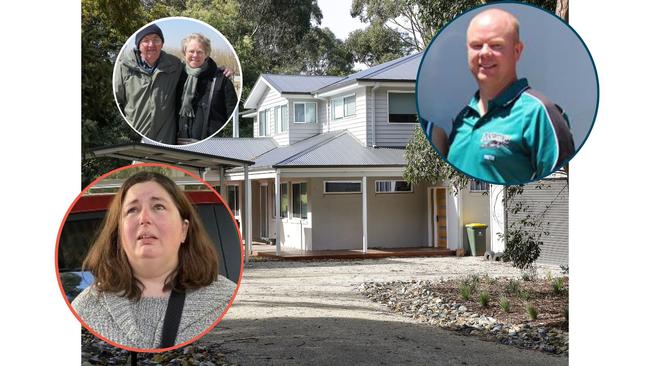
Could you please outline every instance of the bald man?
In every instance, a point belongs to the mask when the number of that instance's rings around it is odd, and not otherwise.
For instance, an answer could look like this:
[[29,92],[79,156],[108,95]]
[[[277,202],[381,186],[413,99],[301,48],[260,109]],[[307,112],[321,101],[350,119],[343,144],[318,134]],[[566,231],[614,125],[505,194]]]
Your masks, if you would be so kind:
[[449,141],[448,161],[459,170],[475,178],[497,184],[521,184],[542,178],[563,166],[575,152],[567,117],[559,106],[551,102],[538,92],[530,88],[525,78],[517,79],[516,66],[525,47],[519,37],[519,22],[513,15],[505,11],[493,8],[480,13],[471,20],[467,30],[467,48],[469,68],[477,82],[479,88],[469,103],[455,118]]

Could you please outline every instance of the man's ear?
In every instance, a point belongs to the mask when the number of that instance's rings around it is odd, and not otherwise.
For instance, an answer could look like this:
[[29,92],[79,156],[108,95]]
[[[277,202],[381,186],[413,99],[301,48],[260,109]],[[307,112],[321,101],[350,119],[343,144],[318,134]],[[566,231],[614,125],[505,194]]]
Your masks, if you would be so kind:
[[523,51],[524,47],[524,46],[523,42],[519,41],[515,46],[515,56],[517,61],[519,60]]

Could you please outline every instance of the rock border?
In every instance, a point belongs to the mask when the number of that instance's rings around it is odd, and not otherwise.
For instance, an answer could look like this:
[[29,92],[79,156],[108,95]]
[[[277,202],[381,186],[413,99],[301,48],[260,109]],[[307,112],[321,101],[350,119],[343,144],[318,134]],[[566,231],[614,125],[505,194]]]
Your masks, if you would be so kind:
[[[540,326],[531,323],[511,324],[501,322],[494,318],[471,312],[463,305],[436,295],[431,288],[436,285],[436,281],[425,280],[373,282],[365,282],[357,287],[362,294],[372,301],[388,306],[390,310],[410,318],[469,336],[477,336],[484,340],[497,342],[502,344],[554,354],[568,356],[569,344],[569,332],[560,329]],[[445,281],[441,279],[438,283]]]

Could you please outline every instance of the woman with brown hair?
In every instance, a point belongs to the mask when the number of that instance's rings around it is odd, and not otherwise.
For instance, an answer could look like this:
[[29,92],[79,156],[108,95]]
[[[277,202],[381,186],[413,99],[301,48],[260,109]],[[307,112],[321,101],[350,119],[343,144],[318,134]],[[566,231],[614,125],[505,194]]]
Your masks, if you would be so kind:
[[83,269],[91,271],[95,279],[94,284],[83,291],[71,304],[81,319],[94,331],[108,340],[129,347],[142,349],[165,348],[191,340],[210,327],[224,311],[232,296],[236,285],[225,277],[218,275],[217,253],[207,235],[200,218],[188,199],[172,180],[159,173],[143,171],[130,176],[120,188],[109,207],[102,227],[83,264]]

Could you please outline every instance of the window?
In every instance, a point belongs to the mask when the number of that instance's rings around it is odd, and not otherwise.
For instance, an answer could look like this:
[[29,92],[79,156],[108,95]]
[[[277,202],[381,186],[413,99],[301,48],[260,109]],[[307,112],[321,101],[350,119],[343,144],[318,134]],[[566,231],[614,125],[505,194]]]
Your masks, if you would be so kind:
[[412,186],[408,182],[401,180],[377,180],[375,183],[375,189],[376,193],[387,193],[408,192],[413,192]]
[[288,206],[289,202],[288,193],[288,183],[282,183],[280,186],[281,195],[280,198],[280,217],[283,218],[287,218],[288,216]]
[[489,185],[488,183],[477,180],[472,179],[470,183],[470,192],[487,192],[489,189]]
[[351,116],[355,114],[356,110],[356,100],[355,95],[354,95],[343,98],[344,104],[344,116]]
[[417,114],[415,94],[411,93],[388,92],[389,114],[389,123],[417,123]]
[[275,129],[276,133],[280,133],[288,131],[288,112],[287,105],[282,105],[284,106],[279,106],[274,108],[275,114]]
[[294,102],[294,123],[316,123],[316,103],[310,102]]
[[307,211],[308,207],[307,194],[307,183],[292,183],[292,209],[293,207],[292,217],[295,218],[307,219]]
[[271,117],[271,109],[267,109],[265,110],[260,112],[259,115],[259,136],[268,136],[268,124],[270,123]]
[[239,186],[236,186],[232,185],[227,187],[227,197],[228,205],[232,211],[235,216],[239,216]]
[[356,95],[351,95],[349,96],[337,98],[332,100],[331,106],[333,119],[338,119],[355,115],[356,111]]
[[361,193],[361,181],[324,181],[324,193]]

